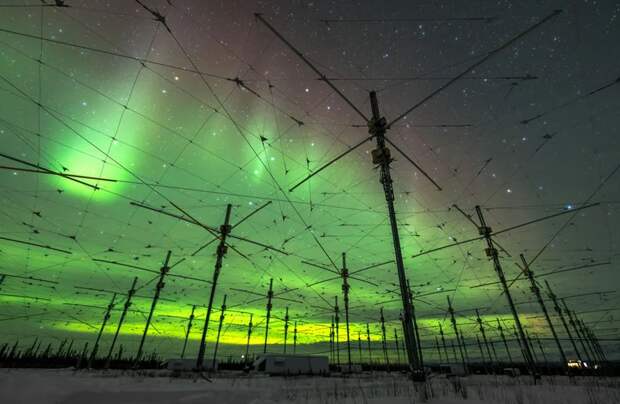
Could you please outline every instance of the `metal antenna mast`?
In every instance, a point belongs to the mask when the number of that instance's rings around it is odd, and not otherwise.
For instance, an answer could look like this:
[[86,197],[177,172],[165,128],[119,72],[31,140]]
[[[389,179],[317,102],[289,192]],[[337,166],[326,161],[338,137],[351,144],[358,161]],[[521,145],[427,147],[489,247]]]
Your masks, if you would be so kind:
[[505,336],[503,329],[500,323],[499,319],[497,319],[498,327],[499,332],[505,348],[509,362],[513,367],[513,360]]
[[485,359],[484,352],[479,338],[477,334],[476,337],[476,339],[479,349],[482,361],[484,367],[486,372],[489,373],[489,371],[486,360]]
[[468,363],[470,362],[468,353],[467,346],[465,343],[465,339],[464,338],[463,333],[461,333],[460,336],[461,343],[463,348],[463,351],[465,356],[465,360],[466,364],[470,364]]
[[195,311],[196,305],[193,305],[192,308],[191,313],[188,320],[188,324],[184,341],[183,347],[181,353],[181,359],[183,359],[185,355],[187,345],[193,321],[195,317],[194,312],[195,314]]
[[449,362],[449,356],[446,343],[444,334],[441,323],[437,323],[439,324],[440,337],[441,335],[442,346],[443,346],[446,359],[446,362]]
[[228,203],[226,210],[224,224],[220,228],[219,243],[216,252],[216,257],[210,293],[205,322],[202,332],[201,340],[197,357],[196,365],[196,369],[199,370],[203,369],[206,344],[206,338],[214,299],[218,280],[222,265],[223,259],[227,251],[226,239],[231,230],[230,220],[232,205]]
[[547,372],[549,368],[549,363],[544,348],[540,339],[537,334],[536,336],[535,334],[535,338],[538,346],[543,358],[543,362],[545,363],[545,367],[547,368]]
[[169,264],[170,259],[171,255],[171,251],[168,251],[163,265],[160,270],[160,274],[159,278],[153,298],[151,306],[144,330],[138,349],[135,359],[136,365],[140,361],[144,345],[148,332],[154,311],[160,296],[161,291],[165,285],[164,281],[165,277],[170,269]]
[[385,321],[383,313],[383,308],[380,308],[380,320],[381,324],[382,340],[382,346],[384,355],[384,359],[389,371],[389,360],[387,350],[386,334]]
[[439,360],[440,365],[442,362],[443,364],[443,361],[441,351],[439,344],[439,341],[436,335],[435,338],[435,343],[438,354]]
[[[517,332],[515,327],[513,326],[512,331],[513,329],[513,334],[515,339],[518,343],[522,356],[525,362],[527,362],[524,343],[520,338]],[[526,346],[527,345],[527,341],[525,341]]]
[[602,362],[604,360],[600,356],[593,341],[589,332],[584,322],[580,319],[578,319],[576,313],[574,313],[576,323],[589,349],[592,354],[592,358],[598,362]]
[[335,296],[335,304],[334,308],[335,316],[334,315],[335,323],[335,337],[334,344],[336,356],[336,361],[338,366],[340,366],[340,361],[339,340],[339,319],[340,321],[339,313],[338,298],[339,297]]
[[569,319],[569,324],[572,326],[576,336],[580,343],[583,352],[585,356],[588,363],[591,363],[591,356],[584,342],[584,339],[579,330],[575,319],[572,312],[569,309],[566,303],[565,299],[560,299],[564,307],[564,309]]
[[115,305],[116,293],[114,293],[111,300],[106,309],[102,323],[102,324],[96,338],[89,360],[89,367],[95,359],[98,351],[99,345],[100,340],[107,323],[111,315],[111,312]]
[[351,101],[307,58],[268,22],[259,13],[255,13],[255,17],[262,23],[304,62],[311,69],[319,76],[320,80],[324,82],[368,124],[370,136],[313,172],[303,180],[290,189],[290,192],[309,179],[374,137],[376,141],[377,147],[372,153],[373,163],[380,167],[380,181],[383,185],[391,227],[394,250],[404,314],[404,334],[409,366],[414,380],[424,380],[425,376],[418,354],[412,322],[412,313],[407,294],[405,273],[394,207],[394,195],[390,170],[391,159],[389,150],[386,146],[386,141],[400,153],[440,190],[436,182],[416,163],[410,158],[396,145],[384,136],[387,129],[452,85],[494,56],[559,14],[558,9],[525,30],[514,36],[498,47],[488,52],[460,73],[413,105],[394,119],[388,124],[386,119],[380,116],[376,93],[372,90],[370,97],[372,115],[370,119]]
[[424,380],[424,373],[420,365],[417,348],[414,339],[415,334],[412,319],[412,312],[406,278],[394,205],[393,181],[391,177],[390,166],[392,159],[389,150],[386,146],[385,134],[387,129],[387,121],[380,114],[376,92],[372,91],[370,95],[372,118],[368,121],[369,133],[375,137],[377,147],[372,152],[372,163],[380,167],[380,182],[383,187],[388,210],[388,214],[392,235],[392,239],[403,307],[403,321],[405,344],[407,351],[409,366],[416,379]]
[[588,336],[592,344],[598,355],[601,362],[606,362],[607,360],[605,355],[593,331],[589,328],[581,320],[581,324],[584,329],[585,332]]
[[267,352],[268,335],[269,329],[269,325],[272,306],[273,290],[273,278],[271,278],[267,295],[267,301],[266,310],[267,308],[266,318],[265,333],[264,346],[263,353]]
[[457,325],[456,320],[454,315],[454,311],[452,306],[450,297],[446,295],[448,304],[448,310],[451,318],[451,322],[455,335],[455,337],[459,351],[461,359],[464,369],[466,369],[466,364],[462,346],[461,343],[460,336]]
[[123,309],[117,327],[107,354],[105,366],[106,368],[110,366],[109,365],[117,339],[120,333],[121,328],[123,324],[128,311],[131,305],[131,301],[136,291],[135,289],[138,279],[137,277],[134,277],[130,289],[127,294],[127,298],[124,304]]
[[409,299],[409,303],[411,307],[412,320],[415,334],[414,333],[415,345],[418,350],[418,356],[420,368],[423,369],[424,362],[423,358],[421,342],[415,311],[415,306],[413,301],[414,299],[412,291],[410,286],[409,279],[407,279],[407,288]]
[[297,339],[297,321],[294,322],[293,339],[293,351],[294,355],[296,353]]
[[538,357],[537,356],[535,352],[534,345],[532,338],[531,338],[528,330],[526,329],[525,331],[527,343],[528,343],[528,347],[529,347],[532,353],[532,356],[534,360],[534,363],[539,363]]
[[335,335],[334,326],[334,317],[333,315],[331,319],[330,334],[330,362],[334,362],[335,357],[334,340]]
[[477,310],[476,308],[476,317],[477,315],[476,322],[478,323],[480,332],[482,336],[487,352],[490,361],[492,361],[492,357],[490,348],[486,337],[486,333],[484,328],[483,323],[480,317],[478,308]]
[[401,364],[400,357],[399,341],[398,336],[397,329],[395,327],[394,332],[395,342],[397,357],[397,364]]
[[351,355],[350,335],[349,320],[349,292],[350,286],[348,282],[349,272],[346,263],[346,253],[342,253],[342,265],[341,274],[343,283],[342,286],[345,310],[346,332],[347,340],[347,344],[348,364],[349,372],[351,369],[352,362]]
[[225,316],[226,306],[226,301],[227,295],[225,294],[223,298],[219,320],[218,328],[215,345],[213,354],[212,365],[211,369],[215,370],[216,364],[217,353],[219,345],[220,338],[221,332],[222,327]]
[[369,362],[372,369],[372,356],[371,339],[370,334],[369,323],[366,323],[367,344],[369,358]]
[[288,327],[289,329],[289,307],[287,306],[286,308],[284,322],[284,345],[283,350],[284,348],[284,353],[286,353],[287,349]]
[[358,330],[358,347],[359,361],[360,365],[363,361],[362,352],[363,354],[362,348],[361,333],[362,332]]
[[529,345],[527,342],[525,334],[505,278],[505,276],[499,259],[498,252],[493,243],[492,236],[492,229],[488,226],[486,224],[481,208],[477,205],[475,208],[480,224],[479,229],[479,233],[486,240],[487,246],[486,253],[493,261],[494,267],[502,287],[503,291],[506,296],[520,339],[524,348],[526,363],[533,377],[536,378],[536,368]]
[[564,351],[558,337],[541,294],[540,289],[537,284],[534,278],[534,274],[531,270],[523,254],[519,254],[523,265],[523,272],[526,276],[530,282],[531,286],[530,288],[537,300],[540,306],[553,337],[559,352],[563,367],[566,368],[568,362]]
[[580,353],[574,340],[573,336],[563,315],[562,310],[559,305],[557,300],[557,296],[553,292],[547,280],[544,280],[546,286],[549,298],[554,302],[554,308],[556,312],[562,323],[564,329],[570,341],[576,356],[581,362],[582,360]]
[[246,345],[244,360],[246,360],[245,361],[246,366],[248,362],[249,350],[250,342],[252,331],[253,324],[252,322],[253,318],[253,314],[251,313],[250,313],[250,317],[248,325],[248,329]]

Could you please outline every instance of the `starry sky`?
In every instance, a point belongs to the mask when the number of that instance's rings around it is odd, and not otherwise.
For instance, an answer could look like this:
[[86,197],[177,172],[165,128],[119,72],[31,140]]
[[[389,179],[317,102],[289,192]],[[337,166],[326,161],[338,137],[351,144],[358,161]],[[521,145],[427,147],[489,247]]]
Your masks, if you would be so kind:
[[[421,252],[479,236],[477,228],[452,205],[475,217],[474,206],[480,205],[490,227],[499,230],[553,214],[566,214],[497,235],[507,279],[518,277],[521,252],[532,267],[598,335],[610,355],[618,357],[618,285],[620,173],[619,106],[619,1],[393,1],[387,2],[329,1],[67,0],[63,8],[44,1],[0,1],[0,185],[1,189],[0,272],[6,275],[0,287],[0,342],[30,343],[36,338],[56,343],[66,338],[92,342],[114,291],[119,294],[101,345],[108,345],[133,278],[138,276],[138,292],[118,340],[128,352],[135,350],[166,253],[171,250],[171,266],[145,347],[166,356],[179,355],[192,305],[198,306],[187,353],[195,355],[208,301],[217,243],[204,225],[217,230],[223,222],[227,204],[232,204],[232,234],[219,281],[208,336],[207,356],[213,344],[222,299],[228,297],[222,336],[223,354],[238,355],[246,339],[249,316],[254,315],[253,352],[261,351],[264,335],[266,292],[272,278],[274,294],[269,350],[282,350],[286,306],[290,316],[289,342],[297,320],[299,351],[326,352],[336,295],[344,323],[341,283],[338,273],[345,252],[349,271],[364,270],[350,279],[351,338],[365,337],[368,322],[374,344],[381,340],[379,309],[383,307],[391,344],[402,308],[384,194],[371,158],[374,142],[364,143],[296,189],[288,189],[369,135],[365,120],[253,15],[259,12],[364,114],[370,116],[369,91],[377,91],[381,112],[389,122],[416,106],[390,127],[387,136],[441,186],[441,192],[392,147],[395,203],[407,275],[412,286],[425,356],[432,359],[439,323],[452,339],[446,296],[451,298],[464,338],[473,342],[478,331],[474,312],[477,307],[492,339],[497,339],[498,320],[510,331],[513,321],[482,240],[414,257]],[[520,278],[510,286],[526,329],[552,349],[548,331],[527,282]],[[558,10],[563,11],[470,69],[494,50]],[[427,97],[462,73],[462,77],[431,97]]]

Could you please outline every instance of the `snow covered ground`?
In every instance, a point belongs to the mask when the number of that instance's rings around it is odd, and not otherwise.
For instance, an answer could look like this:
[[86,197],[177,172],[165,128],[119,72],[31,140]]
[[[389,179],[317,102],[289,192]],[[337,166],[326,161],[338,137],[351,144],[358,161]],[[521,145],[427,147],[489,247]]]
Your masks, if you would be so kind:
[[[225,373],[212,378],[212,383],[201,378],[171,377],[168,372],[158,371],[137,373],[116,371],[89,371],[26,369],[0,369],[0,404],[41,403],[131,404],[189,403],[227,404],[254,403],[323,403],[398,404],[423,402],[421,392],[415,390],[412,384],[401,375],[380,373],[358,375],[351,377],[298,377],[290,378],[255,376],[248,377]],[[454,380],[438,376],[431,378],[427,386],[429,397],[426,402],[433,404],[467,403],[472,404],[510,403],[519,404],[595,404],[620,403],[620,379],[577,379],[572,382],[563,377],[547,378],[535,387],[527,376],[515,379],[503,376],[472,376]]]

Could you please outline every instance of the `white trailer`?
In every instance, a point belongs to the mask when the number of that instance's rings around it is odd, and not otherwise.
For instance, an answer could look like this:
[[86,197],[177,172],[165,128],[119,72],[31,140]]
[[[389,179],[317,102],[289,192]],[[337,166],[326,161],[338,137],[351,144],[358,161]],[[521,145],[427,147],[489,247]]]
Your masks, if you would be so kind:
[[258,357],[253,364],[254,370],[258,372],[264,372],[270,375],[298,375],[305,374],[324,375],[329,373],[329,362],[327,356],[298,355],[278,354],[265,354]]

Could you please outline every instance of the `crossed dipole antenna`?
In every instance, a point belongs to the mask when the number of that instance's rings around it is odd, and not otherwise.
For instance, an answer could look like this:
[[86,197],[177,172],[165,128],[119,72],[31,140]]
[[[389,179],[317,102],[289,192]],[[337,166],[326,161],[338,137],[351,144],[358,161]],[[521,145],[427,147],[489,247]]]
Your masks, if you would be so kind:
[[[265,322],[265,333],[263,349],[263,353],[267,352],[268,341],[269,327],[270,320],[273,307],[272,300],[276,299],[298,303],[303,303],[301,301],[284,297],[279,296],[278,294],[274,294],[273,289],[273,279],[270,280],[269,288],[266,295],[261,294],[256,292],[244,289],[234,288],[229,288],[231,290],[252,295],[261,296],[260,298],[257,298],[243,304],[250,304],[254,302],[262,300],[266,298],[267,300]],[[288,307],[286,307],[287,313],[285,321],[285,329],[288,330]],[[279,294],[282,294],[287,292],[291,290],[285,290]]]
[[289,189],[290,193],[313,177],[367,142],[374,139],[377,147],[372,153],[373,164],[380,168],[380,181],[383,185],[391,227],[395,256],[404,315],[403,321],[405,341],[410,369],[418,379],[424,380],[424,374],[415,341],[412,318],[412,309],[408,291],[407,284],[394,207],[394,195],[390,170],[390,165],[393,160],[387,147],[386,143],[392,146],[439,190],[442,188],[411,158],[397,145],[385,136],[388,130],[395,124],[464,77],[476,68],[529,33],[560,14],[561,10],[555,10],[550,14],[504,43],[500,46],[488,52],[477,61],[436,89],[389,122],[380,114],[376,91],[371,91],[369,95],[371,105],[372,117],[369,117],[359,108],[299,50],[278,31],[260,14],[256,13],[255,17],[262,23],[307,65],[328,86],[358,115],[367,123],[370,135],[314,171]]
[[[523,328],[521,323],[504,274],[499,257],[497,247],[509,255],[506,249],[494,239],[494,236],[527,226],[536,223],[580,210],[583,210],[600,204],[598,203],[592,203],[573,209],[535,219],[513,226],[497,231],[493,231],[486,222],[480,206],[476,206],[475,208],[479,223],[475,221],[472,217],[455,204],[453,207],[467,219],[471,224],[477,228],[480,236],[427,250],[412,256],[415,258],[449,248],[480,240],[485,240],[487,247],[485,250],[486,255],[492,259],[495,270],[502,288],[502,293],[505,294],[512,314],[518,337],[523,348],[526,361],[532,376],[536,378],[536,365]],[[523,259],[523,272],[529,263]]]
[[166,210],[151,207],[140,203],[132,202],[133,205],[139,207],[187,222],[193,224],[202,228],[212,235],[212,239],[193,252],[191,255],[195,255],[209,245],[217,241],[216,258],[211,284],[211,288],[205,321],[203,329],[196,362],[196,369],[201,371],[204,367],[204,359],[206,347],[206,337],[218,281],[224,257],[229,247],[242,257],[251,262],[249,257],[227,242],[228,238],[239,240],[243,242],[259,246],[266,250],[271,250],[286,255],[290,255],[287,252],[272,246],[243,237],[232,234],[232,230],[271,203],[271,200],[262,205],[233,225],[230,224],[230,220],[232,205],[228,204],[226,210],[224,224],[217,228],[212,227],[204,224],[185,211],[173,204],[174,207],[185,214],[179,215],[165,211]]
[[[325,265],[318,264],[307,261],[302,261],[302,263],[337,274],[337,276],[318,281],[308,285],[314,286],[320,284],[332,281],[338,279],[342,279],[342,287],[345,312],[347,352],[348,364],[349,371],[351,370],[352,362],[351,353],[350,330],[350,320],[349,322],[350,307],[349,292],[350,288],[349,279],[367,283],[373,286],[379,286],[375,283],[353,275],[355,275],[365,271],[385,265],[393,263],[394,260],[373,264],[351,272],[347,266],[346,261],[346,253],[342,252],[342,267],[337,271]],[[339,343],[336,340],[336,345]]]

